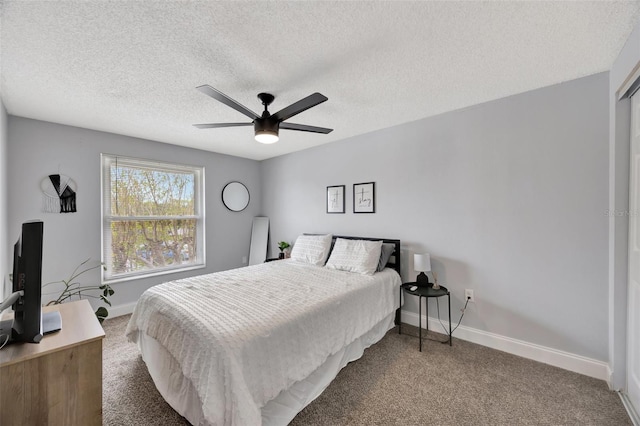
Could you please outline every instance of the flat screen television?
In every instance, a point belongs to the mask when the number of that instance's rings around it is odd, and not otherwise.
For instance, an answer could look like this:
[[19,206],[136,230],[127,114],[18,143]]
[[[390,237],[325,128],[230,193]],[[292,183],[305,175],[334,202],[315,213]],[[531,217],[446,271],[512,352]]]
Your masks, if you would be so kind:
[[22,226],[22,232],[14,247],[13,282],[13,292],[21,291],[25,293],[12,305],[15,313],[11,339],[17,341],[38,342],[42,339],[41,292],[42,258],[43,234],[43,222],[26,222]]
[[0,327],[1,333],[12,342],[26,342],[39,343],[45,333],[61,329],[61,322],[59,312],[48,313],[43,316],[41,311],[43,232],[43,221],[30,221],[22,224],[21,234],[14,247],[12,287],[13,293],[7,300],[13,301],[14,318],[12,320],[4,321]]

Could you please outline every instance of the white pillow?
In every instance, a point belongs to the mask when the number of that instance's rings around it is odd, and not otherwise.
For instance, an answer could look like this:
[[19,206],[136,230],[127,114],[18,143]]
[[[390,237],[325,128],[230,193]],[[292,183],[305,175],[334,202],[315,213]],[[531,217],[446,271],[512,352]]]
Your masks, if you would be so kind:
[[335,243],[329,259],[326,265],[327,268],[359,273],[368,275],[372,275],[376,270],[381,254],[382,241],[350,240],[338,238]]
[[291,252],[291,259],[298,261],[320,266],[325,265],[331,247],[332,237],[331,233],[326,235],[302,235],[298,237]]

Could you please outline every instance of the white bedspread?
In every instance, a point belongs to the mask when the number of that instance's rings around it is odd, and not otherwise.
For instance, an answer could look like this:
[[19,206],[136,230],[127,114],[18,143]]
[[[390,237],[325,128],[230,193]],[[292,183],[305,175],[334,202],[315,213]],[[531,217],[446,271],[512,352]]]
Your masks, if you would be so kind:
[[289,260],[281,260],[248,267],[174,281],[150,288],[140,298],[126,331],[129,340],[136,342],[139,330],[152,337],[165,347],[180,364],[182,371],[166,374],[182,374],[190,380],[200,397],[206,421],[214,425],[258,425],[261,421],[260,407],[294,383],[305,378],[322,364],[328,357],[353,341],[398,308],[398,289],[402,279],[391,269],[368,276],[299,263]]

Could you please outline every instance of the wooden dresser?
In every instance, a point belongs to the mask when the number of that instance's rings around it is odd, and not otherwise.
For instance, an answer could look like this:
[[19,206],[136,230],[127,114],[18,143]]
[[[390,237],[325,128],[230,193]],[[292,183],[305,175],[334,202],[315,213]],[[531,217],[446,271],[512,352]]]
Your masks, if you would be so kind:
[[0,351],[0,426],[23,425],[102,425],[102,341],[105,334],[88,301],[81,300],[43,308],[43,312],[59,310],[62,320],[62,330],[45,336],[39,344],[29,343],[17,343],[8,345]]

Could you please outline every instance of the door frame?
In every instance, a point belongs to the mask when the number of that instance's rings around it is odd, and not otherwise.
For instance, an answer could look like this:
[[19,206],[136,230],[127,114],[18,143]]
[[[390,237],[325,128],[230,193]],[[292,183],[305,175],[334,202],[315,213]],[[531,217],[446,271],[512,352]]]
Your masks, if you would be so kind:
[[[637,394],[638,389],[635,388],[635,401],[630,398],[630,385],[632,373],[630,363],[632,361],[630,344],[632,331],[635,329],[630,320],[632,298],[629,292],[633,286],[637,286],[640,281],[639,271],[631,269],[640,267],[638,263],[638,249],[636,248],[633,254],[631,249],[637,239],[638,228],[640,224],[636,209],[640,200],[639,190],[640,184],[638,177],[640,173],[640,166],[637,159],[640,155],[639,141],[640,137],[637,130],[640,125],[640,93],[637,93],[640,83],[640,76],[634,83],[635,89],[629,91],[627,96],[630,104],[629,141],[629,189],[628,232],[629,230],[627,245],[628,249],[627,262],[628,268],[626,292],[626,305],[624,310],[626,322],[625,333],[625,346],[624,350],[625,360],[625,382],[620,394],[623,403],[635,426],[640,424],[640,398]],[[633,310],[640,310],[640,306],[633,306]],[[634,345],[640,345],[637,340]]]

